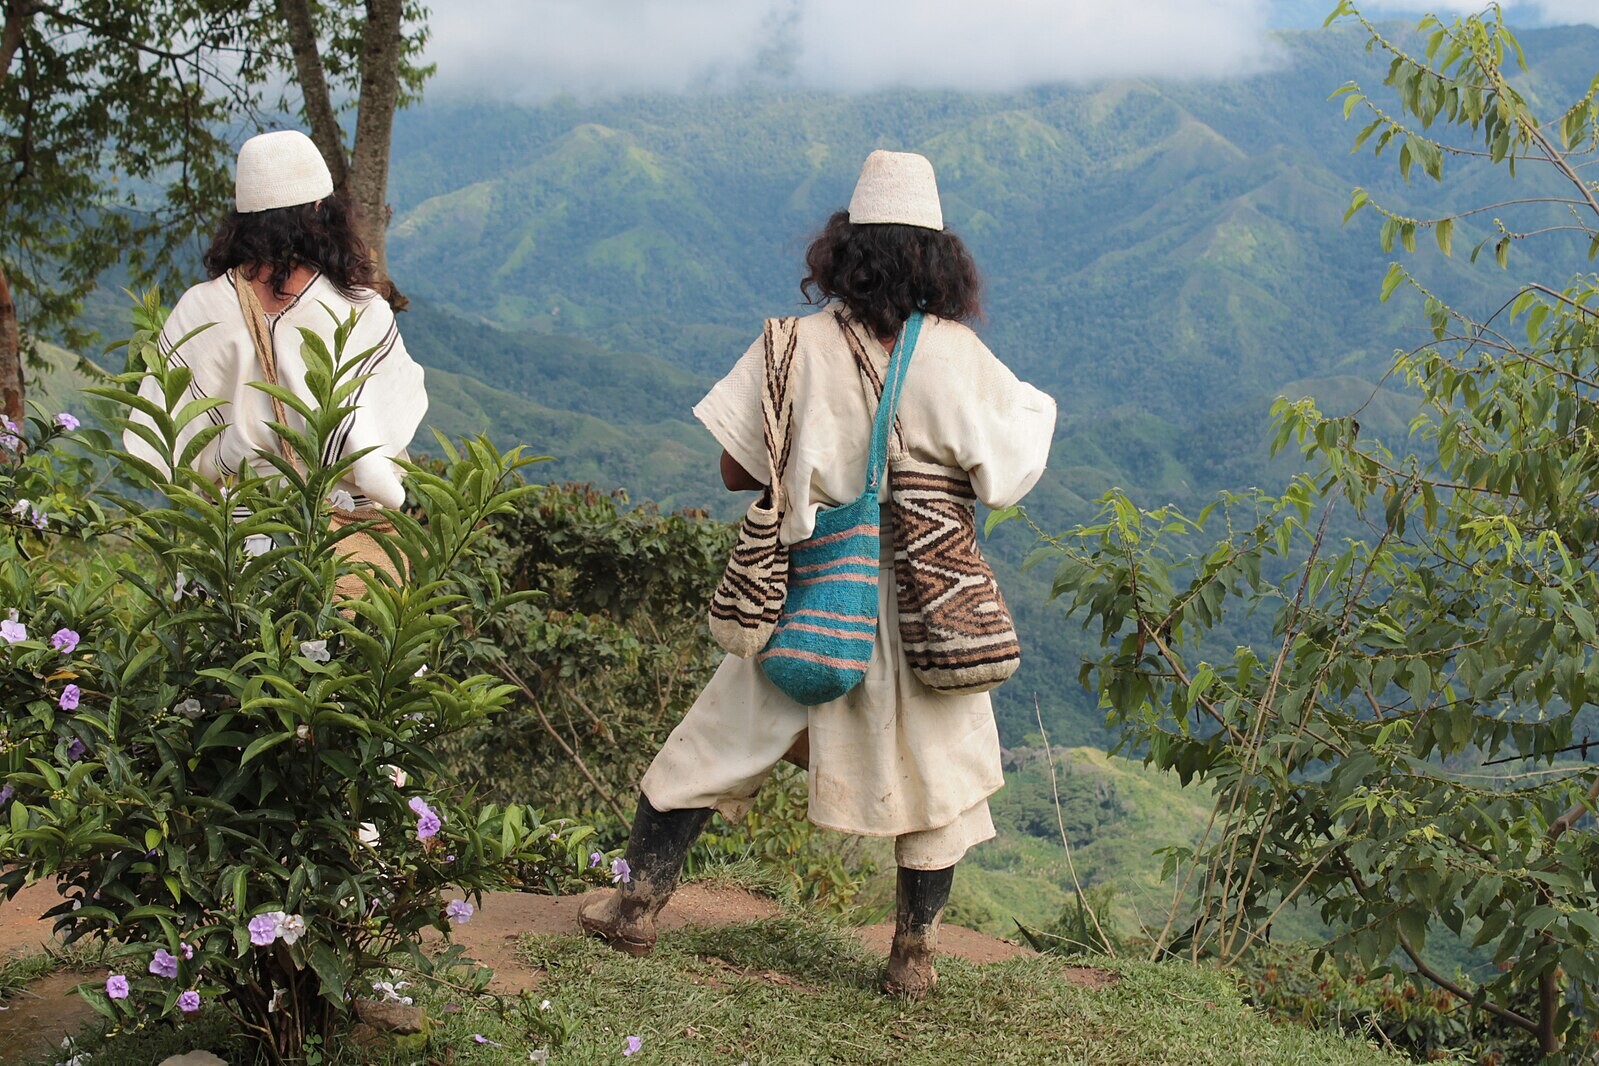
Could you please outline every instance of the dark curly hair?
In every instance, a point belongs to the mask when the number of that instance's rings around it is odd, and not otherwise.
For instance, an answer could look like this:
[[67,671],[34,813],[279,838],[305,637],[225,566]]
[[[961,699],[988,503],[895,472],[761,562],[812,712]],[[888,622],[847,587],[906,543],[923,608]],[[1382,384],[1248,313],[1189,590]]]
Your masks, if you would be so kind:
[[954,233],[901,224],[853,224],[846,210],[834,213],[806,251],[807,274],[799,284],[808,304],[816,305],[836,300],[844,304],[850,317],[881,337],[894,335],[914,310],[956,321],[968,321],[981,317],[979,272],[963,242]]
[[374,266],[370,252],[359,234],[355,206],[336,194],[317,202],[250,213],[231,212],[222,220],[202,261],[212,279],[244,264],[257,264],[268,270],[267,279],[280,299],[292,296],[285,288],[293,270],[301,265],[317,269],[346,296],[354,297],[359,289],[373,286]]

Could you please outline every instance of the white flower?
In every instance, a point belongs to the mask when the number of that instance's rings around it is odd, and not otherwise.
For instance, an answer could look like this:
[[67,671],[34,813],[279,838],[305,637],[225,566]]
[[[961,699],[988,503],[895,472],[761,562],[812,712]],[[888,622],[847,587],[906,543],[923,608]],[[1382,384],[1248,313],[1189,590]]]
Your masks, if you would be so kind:
[[337,489],[327,498],[331,506],[341,511],[350,512],[356,510],[354,499],[348,491],[341,489]]
[[381,996],[383,1002],[397,1003],[408,1006],[413,1005],[413,997],[401,995],[399,990],[410,986],[407,982],[381,981],[373,983],[373,990]]
[[331,656],[327,649],[327,639],[313,640],[300,643],[300,651],[303,656],[313,662],[322,663],[329,662]]
[[176,603],[180,601],[188,592],[186,574],[181,570],[176,573],[174,581],[174,590],[172,596],[172,601]]
[[405,787],[408,781],[408,776],[404,770],[396,766],[391,765],[384,767],[396,787],[401,788]]
[[357,837],[359,842],[374,847],[379,843],[380,836],[375,824],[370,822],[362,822],[358,828]]
[[172,709],[175,713],[191,720],[198,719],[203,713],[203,707],[197,699],[192,697],[184,699]]
[[243,546],[244,553],[251,557],[258,557],[270,551],[274,545],[271,537],[263,534],[253,534],[246,537]]
[[17,501],[11,508],[11,514],[18,517],[25,517],[30,511],[32,506],[30,500],[23,498]]
[[552,1002],[548,999],[544,999],[539,1006],[540,1011],[549,1011],[552,1007]]
[[292,945],[306,933],[306,924],[302,916],[297,914],[290,915],[275,911],[274,915],[278,920],[278,934],[285,944]]
[[310,730],[307,724],[301,723],[296,728],[296,736],[299,740],[303,741],[307,740],[310,734]]
[[420,678],[424,676],[429,672],[429,668],[427,664],[423,664],[414,672],[413,677]]

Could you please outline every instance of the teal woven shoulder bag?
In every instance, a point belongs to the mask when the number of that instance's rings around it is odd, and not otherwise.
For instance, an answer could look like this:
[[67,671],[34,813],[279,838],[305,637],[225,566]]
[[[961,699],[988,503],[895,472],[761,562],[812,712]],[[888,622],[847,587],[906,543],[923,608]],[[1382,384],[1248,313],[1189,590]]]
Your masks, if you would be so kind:
[[818,511],[812,537],[789,548],[788,591],[774,634],[758,658],[764,673],[779,689],[803,706],[819,705],[844,696],[863,680],[872,653],[877,628],[880,555],[880,485],[886,469],[887,446],[906,372],[920,332],[923,316],[916,312],[909,317],[893,350],[873,425],[865,489],[854,502]]

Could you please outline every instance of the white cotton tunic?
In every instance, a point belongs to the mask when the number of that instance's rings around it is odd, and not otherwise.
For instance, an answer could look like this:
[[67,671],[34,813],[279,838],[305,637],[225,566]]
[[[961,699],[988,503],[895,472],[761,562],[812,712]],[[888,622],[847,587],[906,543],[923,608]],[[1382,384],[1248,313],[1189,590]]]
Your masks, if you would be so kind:
[[[912,673],[901,648],[890,550],[880,568],[878,636],[864,682],[838,701],[807,708],[792,701],[768,680],[756,660],[728,656],[646,772],[640,788],[658,810],[713,806],[734,820],[746,812],[769,772],[800,734],[809,733],[809,817],[818,825],[856,834],[901,837],[946,829],[959,840],[937,861],[899,863],[929,869],[951,864],[970,845],[993,834],[985,800],[1003,784],[998,734],[988,694],[946,694],[928,688]],[[890,453],[968,471],[978,498],[992,508],[1017,503],[1042,475],[1055,428],[1055,403],[1049,396],[1017,379],[965,325],[927,317],[908,369],[898,413],[902,436],[891,441]],[[874,409],[842,330],[852,328],[882,377],[890,354],[864,331],[844,324],[838,310],[828,309],[800,319],[793,383],[792,454],[784,480],[790,503],[780,535],[791,545],[811,535],[817,509],[853,500],[862,492]],[[760,406],[765,345],[758,340],[693,411],[738,463],[764,481],[768,474]]]
[[[400,470],[392,460],[406,457],[406,449],[428,408],[423,369],[408,356],[389,305],[372,291],[360,288],[352,301],[324,276],[318,273],[291,305],[267,317],[280,384],[308,403],[314,402],[306,383],[301,329],[312,329],[333,353],[335,328],[354,312],[359,316],[344,348],[344,359],[359,359],[356,375],[370,375],[348,402],[356,407],[329,442],[324,463],[365,448],[375,449],[359,459],[341,485],[360,507],[374,503],[395,509],[405,502]],[[194,399],[217,398],[227,402],[188,424],[180,433],[179,449],[209,424],[227,428],[205,447],[195,461],[197,472],[218,482],[235,474],[248,462],[262,476],[275,472],[259,453],[278,451],[278,440],[266,423],[276,419],[269,395],[250,384],[265,379],[229,273],[189,289],[169,314],[158,342],[169,361],[190,368],[194,380],[179,406]],[[165,465],[145,441],[130,431],[123,436],[127,451],[159,468]],[[152,376],[141,384],[140,395],[162,404],[160,389]],[[303,429],[304,421],[291,409],[286,413],[291,428]],[[151,425],[149,417],[134,411],[132,419]]]

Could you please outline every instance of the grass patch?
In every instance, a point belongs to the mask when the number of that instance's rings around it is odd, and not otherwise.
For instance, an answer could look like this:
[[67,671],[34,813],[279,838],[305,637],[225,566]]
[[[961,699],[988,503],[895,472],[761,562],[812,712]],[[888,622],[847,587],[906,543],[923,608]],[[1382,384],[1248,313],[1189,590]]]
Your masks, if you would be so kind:
[[[719,929],[668,932],[653,957],[636,960],[577,936],[527,938],[520,950],[542,974],[535,989],[519,997],[476,996],[444,982],[411,989],[436,1023],[425,1046],[385,1053],[344,1043],[320,1051],[324,1065],[441,1063],[526,1064],[541,1050],[558,1066],[621,1062],[630,1036],[643,1041],[630,1063],[864,1064],[943,1066],[952,1062],[1014,1063],[1179,1064],[1366,1066],[1404,1061],[1342,1036],[1273,1023],[1246,1007],[1226,974],[1179,964],[1153,964],[1097,959],[1078,961],[1116,974],[1115,984],[1097,990],[1072,983],[1073,962],[1049,955],[978,966],[944,958],[938,992],[920,1004],[884,997],[879,990],[883,966],[841,922],[793,913]],[[224,1012],[211,1010],[194,1022],[111,1038],[87,1036],[80,1046],[99,1062],[152,1066],[168,1053],[208,1046],[237,1066],[249,1066],[241,1045],[230,1039]],[[749,888],[749,879],[735,867],[715,877]]]

